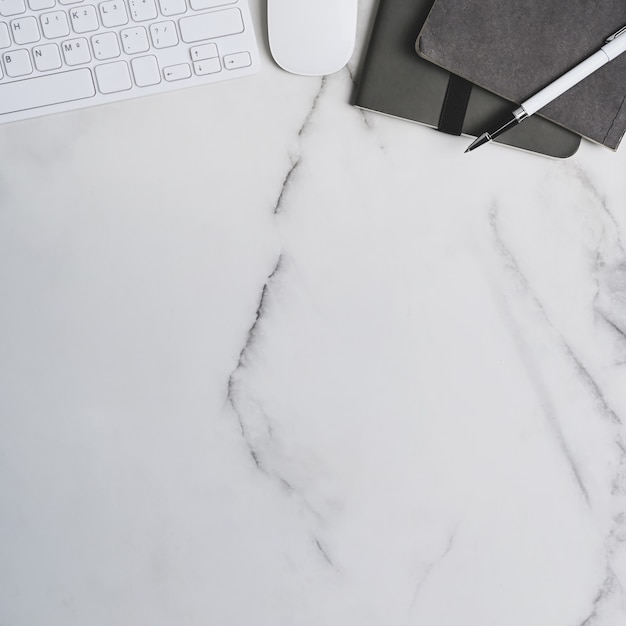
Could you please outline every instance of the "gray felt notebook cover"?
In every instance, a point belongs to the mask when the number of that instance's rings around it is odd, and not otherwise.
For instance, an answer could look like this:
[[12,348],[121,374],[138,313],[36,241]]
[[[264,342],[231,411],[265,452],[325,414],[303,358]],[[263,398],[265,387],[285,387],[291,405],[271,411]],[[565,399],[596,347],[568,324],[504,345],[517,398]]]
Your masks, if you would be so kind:
[[[433,0],[380,0],[367,51],[360,73],[354,103],[357,107],[421,123],[437,129],[440,124],[444,102],[449,97],[450,73],[419,57],[415,50],[415,41],[433,4]],[[500,137],[495,141],[555,157],[566,158],[577,151],[581,137],[536,115]],[[471,90],[465,114],[457,133],[477,136],[496,121],[512,111],[514,104],[480,88],[468,86]]]
[[[626,24],[626,0],[436,0],[416,42],[416,49],[422,57],[491,91],[519,104],[601,47],[607,37]],[[597,71],[541,110],[541,115],[609,148],[616,149],[626,129],[626,53]]]

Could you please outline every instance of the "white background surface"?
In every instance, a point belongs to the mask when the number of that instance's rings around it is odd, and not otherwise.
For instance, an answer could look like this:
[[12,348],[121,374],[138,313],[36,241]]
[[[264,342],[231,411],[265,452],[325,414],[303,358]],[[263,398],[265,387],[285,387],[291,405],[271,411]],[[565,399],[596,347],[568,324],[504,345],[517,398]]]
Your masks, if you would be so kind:
[[295,77],[278,69],[268,54],[264,2],[251,0],[264,67],[255,77],[0,127],[0,625],[5,626],[244,626],[423,626],[622,626],[626,620],[626,259],[626,155],[587,143],[570,160],[554,161],[494,145],[463,155],[467,140],[358,110],[349,105],[372,15],[373,0],[360,2],[358,45],[349,68],[324,79]]

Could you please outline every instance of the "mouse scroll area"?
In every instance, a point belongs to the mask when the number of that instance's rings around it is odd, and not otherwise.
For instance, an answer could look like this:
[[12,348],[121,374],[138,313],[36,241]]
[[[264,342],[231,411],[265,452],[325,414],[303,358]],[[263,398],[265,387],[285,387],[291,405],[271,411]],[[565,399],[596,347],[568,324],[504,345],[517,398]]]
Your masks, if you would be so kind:
[[268,0],[268,34],[271,53],[278,65],[283,69],[295,74],[311,76],[321,76],[333,73],[343,68],[349,60],[354,50],[356,30],[358,0]]

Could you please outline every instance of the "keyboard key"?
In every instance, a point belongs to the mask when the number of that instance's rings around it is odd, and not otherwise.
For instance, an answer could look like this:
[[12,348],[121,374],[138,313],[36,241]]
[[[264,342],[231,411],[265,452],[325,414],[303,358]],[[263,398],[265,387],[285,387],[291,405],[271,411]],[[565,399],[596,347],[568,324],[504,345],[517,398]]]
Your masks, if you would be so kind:
[[24,0],[0,0],[0,16],[8,17],[24,13],[26,10],[26,6]]
[[179,40],[175,25],[173,21],[166,21],[150,25],[150,33],[153,45],[155,48],[160,49],[174,46],[178,44]]
[[30,74],[33,70],[28,50],[24,49],[20,49],[7,52],[2,55],[7,76],[12,77],[19,77]]
[[55,7],[55,0],[28,0],[28,4],[31,10],[35,11],[40,10],[51,8]]
[[217,73],[221,71],[222,67],[220,61],[218,57],[212,58],[200,61],[194,61],[193,64],[195,73],[200,76]]
[[91,60],[91,56],[87,40],[84,38],[78,38],[63,42],[62,47],[64,59],[67,65],[73,66],[89,62]]
[[120,56],[120,48],[118,42],[116,32],[106,32],[92,36],[91,40],[95,58],[98,60],[106,60]]
[[52,43],[39,46],[33,47],[33,56],[36,69],[40,71],[47,71],[61,68],[62,64],[60,53],[57,44]]
[[53,11],[55,12],[46,13],[41,15],[41,23],[44,36],[48,39],[51,39],[68,36],[70,31],[66,15],[64,11]]
[[129,0],[129,8],[132,19],[136,22],[140,22],[154,19],[158,16],[155,0]]
[[190,0],[190,5],[192,9],[197,10],[201,10],[210,8],[214,8],[219,6],[223,6],[231,4],[235,4],[235,0]]
[[187,9],[186,5],[185,0],[159,0],[161,12],[164,16],[170,16],[185,13]]
[[179,64],[163,68],[163,72],[165,80],[169,82],[186,79],[191,77],[191,70],[189,64]]
[[86,68],[82,69],[47,75],[0,85],[0,115],[56,104],[93,97],[95,93],[91,72]]
[[235,53],[224,56],[224,64],[225,68],[230,70],[243,68],[248,67],[252,64],[251,55],[247,52],[238,52],[240,53]]
[[211,58],[218,56],[218,50],[216,44],[212,43],[208,43],[210,44],[205,44],[191,47],[190,52],[191,57],[193,61],[198,61]]
[[120,35],[123,48],[126,54],[134,54],[148,51],[149,47],[148,39],[146,31],[144,27],[137,27],[133,28],[130,28],[120,31]]
[[7,24],[3,22],[0,22],[0,49],[9,47],[11,45],[11,41]]
[[107,28],[124,25],[128,23],[128,16],[126,11],[126,7],[123,0],[109,0],[99,4],[99,10],[102,23]]
[[61,5],[70,5],[80,3],[84,1],[82,0],[58,0]]
[[95,7],[91,5],[87,5],[87,6],[74,8],[70,10],[70,17],[72,28],[77,34],[81,34],[97,30],[99,26],[97,15]]
[[30,16],[12,20],[10,26],[13,37],[16,44],[21,45],[37,42],[41,37],[36,17]]
[[105,94],[128,90],[132,87],[131,79],[127,63],[124,60],[96,66],[95,71],[97,84],[100,91]]
[[143,87],[155,85],[161,82],[159,67],[155,56],[150,55],[148,56],[136,57],[131,60],[131,65],[135,82],[139,87]]
[[188,43],[193,43],[207,39],[211,39],[244,32],[244,26],[241,12],[234,8],[181,18],[179,22],[182,40]]

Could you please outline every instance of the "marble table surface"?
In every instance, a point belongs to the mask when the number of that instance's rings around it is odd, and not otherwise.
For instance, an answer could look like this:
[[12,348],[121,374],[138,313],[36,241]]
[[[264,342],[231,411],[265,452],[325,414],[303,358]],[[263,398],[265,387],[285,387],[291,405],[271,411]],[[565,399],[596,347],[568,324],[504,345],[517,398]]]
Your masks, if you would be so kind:
[[586,142],[570,160],[551,160],[496,145],[465,155],[466,140],[356,109],[349,104],[376,2],[360,2],[358,46],[348,68],[322,79],[297,77],[278,69],[267,50],[265,1],[251,0],[263,67],[253,78],[0,126],[0,624],[4,626],[455,626],[624,626],[626,619],[626,147],[615,152]]

